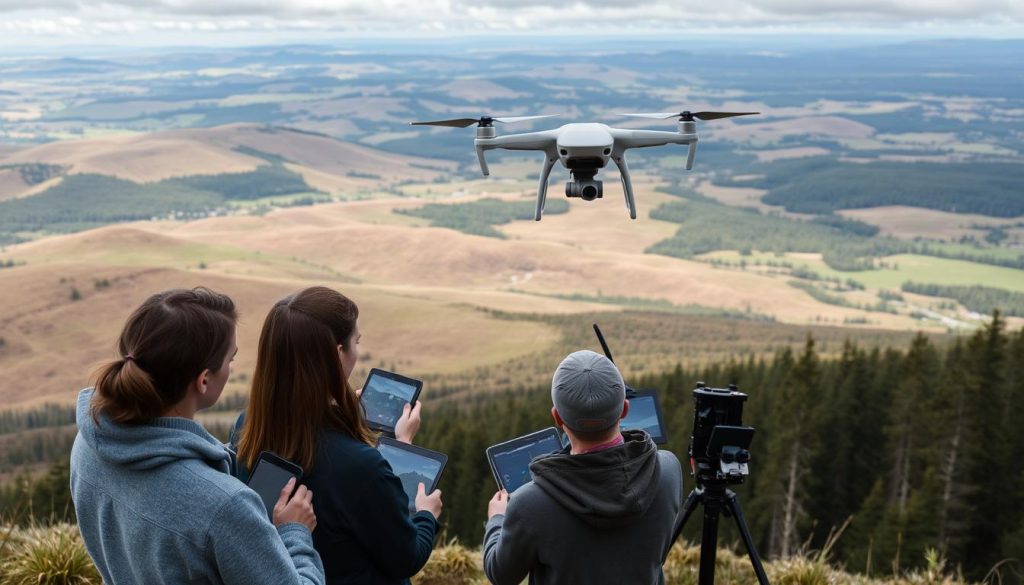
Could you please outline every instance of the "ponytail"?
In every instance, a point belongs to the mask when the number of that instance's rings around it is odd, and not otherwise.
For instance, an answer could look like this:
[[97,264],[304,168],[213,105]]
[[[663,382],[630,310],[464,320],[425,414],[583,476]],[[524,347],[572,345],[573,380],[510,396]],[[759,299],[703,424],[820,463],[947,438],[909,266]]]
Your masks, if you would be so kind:
[[101,412],[114,422],[125,424],[138,424],[153,420],[184,398],[189,384],[205,370],[218,371],[231,348],[237,316],[231,298],[204,288],[171,290],[151,296],[129,317],[120,336],[118,348],[123,357],[100,367],[95,376],[95,393],[91,404],[94,418]]
[[137,365],[134,360],[127,358],[108,363],[99,370],[96,377],[97,400],[93,402],[94,418],[98,409],[102,408],[111,420],[118,423],[132,423],[151,420],[159,416],[164,410],[164,400],[157,390],[150,375]]

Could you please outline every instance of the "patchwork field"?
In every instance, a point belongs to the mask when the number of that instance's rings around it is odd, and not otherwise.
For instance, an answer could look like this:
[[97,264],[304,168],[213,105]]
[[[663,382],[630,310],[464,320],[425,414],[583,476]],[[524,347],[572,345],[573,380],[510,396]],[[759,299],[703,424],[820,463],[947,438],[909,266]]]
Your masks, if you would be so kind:
[[[589,345],[589,323],[551,320],[555,316],[610,314],[636,309],[680,322],[704,322],[718,311],[732,311],[732,330],[778,329],[779,335],[730,335],[734,341],[716,347],[713,356],[737,350],[767,353],[780,344],[798,343],[808,330],[829,324],[852,326],[824,336],[879,335],[871,329],[945,331],[939,323],[917,321],[904,314],[878,313],[823,303],[788,285],[785,275],[723,269],[703,261],[690,261],[642,253],[648,245],[675,232],[674,224],[652,220],[628,222],[623,204],[612,194],[594,203],[571,201],[568,213],[547,216],[542,222],[516,221],[499,227],[507,239],[486,238],[425,225],[425,221],[392,212],[421,206],[427,201],[407,198],[373,199],[276,210],[264,215],[216,217],[187,222],[135,222],[5,247],[2,254],[17,264],[0,272],[0,379],[21,381],[1,388],[8,406],[70,400],[96,363],[111,356],[116,333],[130,309],[150,293],[170,287],[209,286],[232,295],[240,306],[239,355],[229,392],[244,391],[263,313],[275,300],[305,285],[324,284],[340,289],[361,304],[364,358],[357,379],[370,367],[381,365],[431,379],[444,376],[472,385],[481,368],[502,370],[515,362],[537,377],[545,369],[536,356],[566,345],[566,327],[583,330],[583,344]],[[978,265],[916,265],[917,257],[897,258],[899,274],[876,270],[864,278],[871,286],[887,287],[925,272],[950,276],[949,283],[981,278],[1002,279],[1019,291],[1024,285],[996,267],[981,267],[989,273],[968,272]],[[670,198],[641,182],[638,197],[641,214]],[[446,195],[434,201],[467,202],[485,196],[472,191],[490,186],[484,181],[461,187],[470,191],[456,199]],[[630,350],[654,353],[650,341],[632,341]],[[490,194],[511,202],[526,200],[521,193]],[[654,361],[667,365],[679,356],[670,350]],[[791,259],[825,271],[812,256]],[[776,320],[775,324],[753,324],[762,317]],[[665,339],[656,342],[671,347],[675,342]]]

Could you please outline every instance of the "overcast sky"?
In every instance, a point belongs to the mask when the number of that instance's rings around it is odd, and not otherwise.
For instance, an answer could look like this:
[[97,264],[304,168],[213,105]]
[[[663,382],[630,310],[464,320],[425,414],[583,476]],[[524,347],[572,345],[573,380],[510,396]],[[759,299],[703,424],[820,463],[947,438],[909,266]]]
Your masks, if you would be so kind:
[[134,46],[166,44],[271,44],[279,42],[318,41],[349,37],[430,37],[453,38],[494,32],[507,35],[530,34],[580,34],[604,32],[626,35],[663,34],[772,34],[781,37],[793,34],[875,34],[938,37],[954,36],[1024,38],[1024,0],[715,0],[573,0],[0,0],[0,48],[103,44]]

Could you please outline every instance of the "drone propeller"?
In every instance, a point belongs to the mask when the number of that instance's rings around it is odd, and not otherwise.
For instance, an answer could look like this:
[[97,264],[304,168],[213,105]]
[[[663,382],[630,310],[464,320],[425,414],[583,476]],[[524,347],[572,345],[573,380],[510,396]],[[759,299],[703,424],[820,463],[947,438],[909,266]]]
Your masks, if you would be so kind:
[[668,119],[677,117],[682,121],[693,121],[694,118],[706,121],[731,117],[749,115],[756,115],[760,112],[707,112],[709,111],[695,112],[684,111],[679,113],[622,113],[618,115],[655,119]]
[[445,120],[420,122],[412,122],[411,125],[425,125],[466,128],[475,124],[481,127],[489,127],[493,125],[493,122],[508,123],[514,123],[558,116],[558,114],[552,114],[550,115],[520,116],[518,117],[496,117],[484,116],[478,119],[474,118],[465,118]]

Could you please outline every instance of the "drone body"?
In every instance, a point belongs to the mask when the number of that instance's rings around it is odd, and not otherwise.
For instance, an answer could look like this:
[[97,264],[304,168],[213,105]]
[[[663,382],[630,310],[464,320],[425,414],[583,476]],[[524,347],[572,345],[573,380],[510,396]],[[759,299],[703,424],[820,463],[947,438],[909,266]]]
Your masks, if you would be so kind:
[[483,176],[490,175],[484,152],[495,149],[542,151],[545,157],[539,180],[535,216],[537,222],[542,218],[551,170],[558,161],[569,171],[573,180],[566,184],[566,196],[592,201],[603,196],[603,183],[595,178],[600,169],[605,168],[610,160],[616,165],[620,173],[626,205],[631,219],[636,219],[636,206],[625,153],[628,149],[661,146],[671,144],[688,145],[686,170],[692,169],[698,140],[694,118],[711,119],[741,115],[749,113],[684,112],[679,114],[625,114],[640,117],[663,119],[679,117],[678,132],[622,129],[596,123],[572,123],[553,130],[498,136],[492,122],[508,123],[550,117],[546,116],[534,116],[510,118],[495,118],[487,117],[412,123],[415,125],[431,125],[465,127],[476,124],[477,131],[474,143]]

